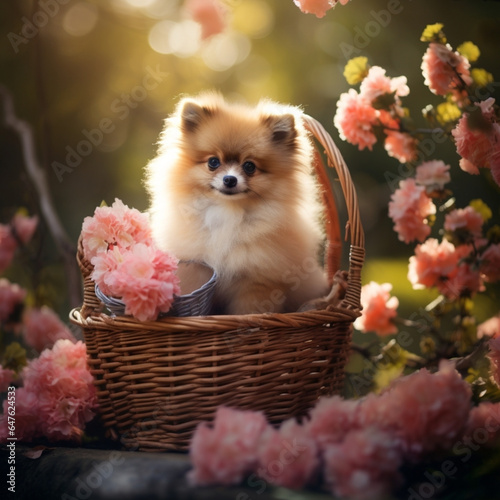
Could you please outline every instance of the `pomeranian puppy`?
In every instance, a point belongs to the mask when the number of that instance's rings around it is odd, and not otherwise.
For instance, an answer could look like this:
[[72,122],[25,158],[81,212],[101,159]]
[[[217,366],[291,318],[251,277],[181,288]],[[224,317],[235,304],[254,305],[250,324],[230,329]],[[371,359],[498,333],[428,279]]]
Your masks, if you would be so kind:
[[167,120],[161,136],[158,154],[146,168],[146,185],[151,198],[150,214],[154,237],[160,248],[171,252],[180,259],[203,261],[214,268],[218,275],[215,298],[215,313],[236,314],[295,311],[305,302],[328,293],[327,278],[318,263],[318,253],[323,237],[320,220],[321,213],[316,184],[311,174],[313,146],[301,120],[302,113],[298,108],[263,100],[255,107],[226,102],[219,93],[203,93],[197,97],[182,99],[173,114]]

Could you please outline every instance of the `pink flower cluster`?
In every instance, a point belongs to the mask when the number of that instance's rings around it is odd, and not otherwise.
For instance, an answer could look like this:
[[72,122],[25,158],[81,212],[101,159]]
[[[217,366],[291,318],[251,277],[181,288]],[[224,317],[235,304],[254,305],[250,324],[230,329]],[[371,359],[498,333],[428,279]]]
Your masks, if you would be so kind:
[[456,246],[445,238],[440,242],[434,238],[429,238],[426,242],[416,247],[414,256],[410,257],[409,263],[408,278],[414,289],[425,288],[437,288],[439,292],[449,299],[454,300],[461,296],[474,294],[484,289],[484,276],[479,268],[474,264],[473,256],[474,250],[470,245],[462,245]]
[[[81,342],[74,343],[69,340],[58,340],[51,349],[44,350],[39,357],[29,362],[28,366],[22,371],[23,387],[16,389],[16,436],[18,440],[27,441],[42,437],[54,440],[78,440],[81,436],[86,423],[93,418],[96,405],[96,396],[92,376],[87,367],[86,346]],[[8,435],[7,400],[3,406],[3,413],[0,417],[0,441],[5,442]]]
[[34,308],[28,309],[24,315],[23,320],[22,331],[25,342],[39,352],[49,349],[60,339],[68,340],[75,343],[76,339],[68,328],[60,319],[53,310],[46,306],[39,308]]
[[492,244],[482,253],[481,258],[480,265],[480,269],[485,281],[490,282],[496,282],[500,281],[500,243]]
[[451,167],[440,160],[431,160],[423,163],[416,167],[415,180],[417,184],[426,188],[427,193],[439,192],[445,190],[445,185],[451,181],[451,177],[449,171]]
[[171,308],[175,295],[180,293],[179,280],[176,274],[178,260],[171,255],[156,248],[153,241],[147,216],[135,209],[131,209],[117,198],[111,207],[97,207],[93,217],[85,217],[82,229],[82,241],[85,257],[90,260],[94,267],[92,278],[104,294],[121,299],[125,304],[125,313],[130,314],[142,321],[155,320],[160,312],[166,312]]
[[[367,147],[370,151],[377,140],[376,130],[381,129],[385,134],[385,147],[389,154],[402,162],[412,161],[416,155],[416,142],[409,134],[400,131],[399,125],[404,113],[400,98],[409,94],[409,88],[406,83],[406,77],[391,78],[387,76],[385,70],[378,66],[372,66],[361,83],[359,94],[354,88],[341,95],[337,104],[337,109],[334,119],[334,123],[338,130],[342,139],[358,146],[361,151]],[[383,103],[384,99],[388,102]]]
[[469,206],[464,209],[454,209],[446,215],[444,223],[444,230],[452,232],[461,231],[475,238],[480,238],[482,231],[482,227],[484,223],[483,217],[473,207]]
[[469,86],[472,82],[469,69],[470,65],[468,60],[457,52],[453,50],[450,45],[436,42],[431,42],[423,58],[421,67],[425,81],[424,82],[434,94],[443,95],[451,94],[455,99],[459,100],[465,96],[464,87]]
[[10,369],[5,368],[0,365],[0,393],[5,392],[6,392],[8,388],[15,379],[16,375],[14,371]]
[[426,187],[418,185],[415,179],[411,178],[400,181],[399,187],[392,195],[389,204],[389,215],[394,223],[394,229],[397,233],[400,240],[409,243],[414,240],[423,241],[429,236],[431,229],[428,223],[428,217],[436,213],[436,207],[426,192]]
[[294,0],[295,5],[304,13],[310,13],[316,15],[317,18],[321,18],[325,16],[326,12],[330,9],[336,6],[337,2],[342,5],[346,5],[349,0]]
[[449,361],[441,361],[438,373],[432,374],[424,369],[397,380],[387,389],[379,395],[369,394],[361,404],[358,416],[358,424],[362,427],[373,426],[388,433],[398,442],[405,458],[411,461],[417,461],[436,452],[449,450],[464,431],[470,410],[472,392],[469,385],[463,380]]
[[438,160],[432,160],[417,166],[415,177],[400,181],[398,189],[392,194],[388,212],[400,240],[409,243],[415,240],[421,242],[415,249],[415,254],[410,258],[408,278],[414,288],[437,288],[441,294],[452,300],[465,295],[470,296],[484,289],[484,282],[497,282],[500,278],[500,245],[489,241],[483,237],[484,216],[472,206],[450,210],[445,216],[443,225],[446,237],[440,242],[434,238],[428,238],[432,230],[428,219],[435,215],[437,210],[432,198],[440,197],[450,179],[449,166]]
[[175,273],[178,260],[152,246],[141,243],[138,243],[125,251],[117,247],[98,255],[91,260],[94,265],[92,277],[99,286],[102,292],[110,296],[121,298],[125,304],[125,313],[132,315],[141,321],[147,321],[156,319],[160,312],[168,312],[172,305],[175,294],[180,294],[179,279]]
[[478,325],[477,330],[477,335],[478,339],[485,337],[489,337],[493,338],[500,337],[500,314],[492,317],[484,321]]
[[27,291],[19,286],[18,284],[14,284],[5,278],[0,278],[0,323],[7,323],[11,320],[15,313],[22,305],[27,294]]
[[190,473],[190,480],[198,485],[221,484],[237,484],[250,474],[273,484],[291,488],[300,488],[315,483],[321,477],[334,495],[355,498],[379,498],[387,494],[401,483],[402,479],[399,469],[404,462],[412,463],[451,449],[453,445],[491,410],[484,407],[471,413],[471,389],[448,361],[442,361],[438,372],[432,374],[424,369],[397,380],[380,395],[371,394],[360,400],[345,400],[337,396],[320,399],[305,422],[301,424],[292,419],[286,421],[277,429],[270,427],[261,413],[223,408],[218,409],[212,427],[205,423],[198,425],[192,440],[190,453],[193,469]]
[[391,335],[397,332],[397,328],[393,320],[397,315],[397,310],[399,303],[397,297],[389,296],[392,289],[392,285],[388,283],[380,284],[372,281],[362,287],[361,294],[362,315],[358,317],[354,323],[354,327],[363,332],[367,332],[372,331],[381,336]]
[[200,24],[202,29],[201,38],[206,39],[219,33],[223,32],[227,25],[226,14],[226,6],[219,0],[186,0],[185,6],[191,17],[195,21]]
[[45,306],[41,308],[29,308],[21,316],[21,313],[25,306],[24,301],[28,292],[16,284],[12,284],[6,278],[0,278],[0,323],[7,325],[12,330],[17,333],[21,333],[26,344],[40,352],[47,348],[51,348],[58,339],[66,339],[76,342],[76,340],[68,328],[64,325],[56,314],[49,308]]
[[495,109],[495,98],[489,98],[476,106],[481,115],[481,123],[478,123],[477,115],[473,121],[469,113],[465,113],[460,119],[452,132],[458,154],[462,157],[460,161],[460,165],[461,169],[471,174],[479,174],[479,168],[489,168],[496,183],[500,186],[500,125],[497,121]]
[[13,258],[15,252],[19,246],[27,244],[31,239],[35,231],[38,224],[38,216],[29,217],[18,214],[16,214],[8,225],[0,224],[0,272],[3,272],[10,264]]
[[147,215],[135,209],[131,209],[120,200],[116,198],[114,202],[111,206],[102,206],[95,209],[93,217],[85,217],[82,226],[81,237],[85,258],[91,262],[94,257],[103,252],[116,246],[122,249],[127,249],[132,246],[137,242],[148,244],[152,244],[152,235]]

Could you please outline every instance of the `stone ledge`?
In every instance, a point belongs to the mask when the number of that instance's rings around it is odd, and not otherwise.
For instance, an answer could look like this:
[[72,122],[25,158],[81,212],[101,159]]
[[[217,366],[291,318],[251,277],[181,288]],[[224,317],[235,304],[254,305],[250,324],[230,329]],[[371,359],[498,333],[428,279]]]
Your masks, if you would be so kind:
[[[15,455],[15,494],[2,496],[6,499],[47,500],[208,500],[289,500],[291,495],[298,500],[309,498],[322,499],[332,498],[327,495],[301,494],[268,487],[264,491],[261,483],[254,485],[226,488],[219,487],[197,488],[190,486],[186,479],[186,473],[191,467],[187,454],[167,453],[149,453],[128,451],[61,447],[46,448],[38,459],[26,456],[34,449],[17,443]],[[0,448],[0,472],[2,479],[1,491],[7,491],[9,449],[3,444]]]

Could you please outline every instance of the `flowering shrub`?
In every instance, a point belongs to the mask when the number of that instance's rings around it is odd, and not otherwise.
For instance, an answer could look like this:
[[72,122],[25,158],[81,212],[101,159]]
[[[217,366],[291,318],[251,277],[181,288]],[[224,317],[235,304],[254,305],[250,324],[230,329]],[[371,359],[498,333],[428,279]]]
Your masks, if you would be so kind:
[[[347,63],[345,74],[351,84],[360,83],[359,93],[352,89],[341,96],[334,120],[341,137],[362,149],[369,143],[371,149],[381,136],[388,154],[410,165],[407,171],[415,173],[391,182],[394,188],[387,211],[399,240],[409,244],[416,243],[414,255],[409,258],[408,278],[414,289],[434,289],[441,297],[426,309],[428,313],[436,315],[436,319],[427,321],[431,340],[425,354],[432,359],[440,356],[463,355],[475,347],[478,337],[472,314],[472,298],[486,290],[486,285],[499,282],[499,248],[500,226],[490,224],[493,212],[480,200],[472,200],[468,206],[458,208],[450,186],[452,181],[451,166],[436,158],[421,162],[418,147],[428,130],[414,126],[408,110],[403,108],[402,99],[410,92],[405,80],[385,77],[385,71],[377,67],[369,67],[367,59],[359,57]],[[427,26],[420,39],[428,44],[421,66],[425,83],[433,93],[446,99],[441,105],[425,107],[425,115],[431,123],[433,134],[437,130],[452,141],[461,157],[459,164],[462,170],[477,175],[480,168],[491,171],[491,179],[498,184],[497,161],[500,140],[497,108],[494,98],[488,96],[483,102],[477,99],[485,94],[483,89],[493,78],[484,70],[472,67],[479,56],[479,49],[469,41],[454,50],[447,41],[441,24]],[[370,319],[373,310],[385,311],[392,308],[379,303],[380,296],[374,297],[371,284],[364,286],[362,292],[363,314],[354,325],[362,332],[373,331],[381,335],[398,333],[397,323],[412,326],[393,313],[388,320],[392,324],[381,330]],[[432,328],[436,321],[442,321],[445,313],[454,314],[455,331],[449,335]],[[354,106],[347,108],[343,104],[348,99],[363,102],[363,112]],[[351,130],[357,124],[363,123],[364,141]],[[385,299],[394,303],[394,297]],[[367,121],[366,116],[375,117]]]
[[[27,305],[29,291],[4,278],[0,278],[0,344],[1,348],[0,367],[0,393],[4,393],[12,386],[16,387],[15,396],[15,438],[20,441],[30,441],[42,438],[53,440],[80,440],[86,425],[94,416],[96,400],[92,377],[87,366],[86,346],[77,340],[52,309],[46,306]],[[10,265],[17,251],[23,251],[32,238],[38,222],[38,218],[16,215],[9,225],[0,225],[0,253],[3,267]],[[9,419],[9,404],[7,400],[2,403],[3,411],[0,415],[0,442],[5,442],[10,433]],[[41,354],[29,360],[26,349],[12,338],[21,337],[24,345]]]
[[105,206],[96,208],[93,217],[86,217],[83,222],[81,237],[85,256],[94,266],[92,277],[102,292],[110,296],[120,298],[125,304],[125,313],[130,314],[142,321],[155,320],[160,312],[168,312],[172,305],[175,294],[180,294],[179,279],[175,273],[178,261],[171,255],[159,250],[154,245],[147,216],[135,209],[131,209],[117,198],[111,207]]
[[[96,405],[96,397],[92,377],[87,367],[86,348],[81,341],[74,343],[69,340],[58,340],[51,349],[44,350],[39,357],[30,361],[22,373],[23,387],[16,389],[16,439],[26,441],[31,441],[36,438],[45,437],[52,440],[78,440],[81,436],[86,424],[93,418]],[[0,442],[4,442],[8,435],[8,405],[6,400],[3,406],[3,413],[0,417]]]
[[[443,361],[435,374],[423,368],[409,376],[398,379],[379,395],[372,393],[359,400],[345,400],[337,396],[320,399],[301,425],[294,418],[283,422],[278,430],[271,427],[261,413],[220,407],[210,428],[205,422],[197,427],[191,443],[190,455],[193,466],[190,477],[194,484],[239,484],[245,476],[252,473],[270,483],[292,488],[301,488],[323,477],[324,485],[335,495],[356,498],[383,498],[403,483],[400,467],[405,463],[412,463],[452,449],[455,444],[493,417],[500,424],[500,403],[485,402],[474,408],[471,404],[472,390],[449,361]],[[495,429],[491,426],[488,442],[493,444],[499,432],[498,424]]]

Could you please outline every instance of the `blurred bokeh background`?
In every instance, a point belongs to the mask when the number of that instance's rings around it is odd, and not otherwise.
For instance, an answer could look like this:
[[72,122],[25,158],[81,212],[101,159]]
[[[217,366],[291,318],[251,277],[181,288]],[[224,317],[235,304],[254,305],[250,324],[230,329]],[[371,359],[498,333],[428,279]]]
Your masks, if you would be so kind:
[[[301,13],[291,0],[226,0],[228,26],[224,32],[202,41],[200,26],[189,17],[182,0],[21,0],[0,3],[0,81],[13,95],[18,116],[32,125],[36,139],[37,155],[45,170],[56,208],[72,241],[76,244],[83,218],[104,200],[109,204],[117,197],[129,205],[145,211],[148,203],[142,183],[143,167],[155,154],[156,142],[164,120],[181,95],[217,88],[229,97],[254,103],[262,96],[302,106],[306,112],[323,123],[341,149],[356,185],[367,242],[365,280],[392,281],[404,311],[414,311],[419,301],[424,304],[429,297],[412,291],[406,279],[407,263],[413,248],[399,242],[386,212],[391,192],[386,172],[398,173],[398,161],[388,157],[381,145],[364,152],[340,140],[332,121],[340,94],[350,88],[341,73],[347,61],[353,56],[366,55],[370,64],[383,66],[391,77],[406,75],[412,93],[403,101],[418,124],[424,105],[439,102],[424,85],[420,65],[426,45],[418,40],[427,23],[443,22],[450,44],[454,47],[469,39],[481,49],[479,65],[492,73],[497,83],[500,76],[500,2],[471,0],[355,0],[329,11],[323,19]],[[0,222],[6,223],[21,205],[31,213],[39,213],[38,199],[25,171],[18,136],[0,123]],[[472,177],[458,169],[459,159],[451,143],[438,145],[430,158],[450,162],[457,206],[464,207],[472,198],[482,198],[493,210],[493,218],[500,219],[499,191],[483,176]],[[37,281],[45,287],[46,300],[66,317],[68,308],[64,267],[42,221],[42,235],[36,262],[43,265]],[[498,311],[499,298],[494,289],[480,303],[479,317],[485,318]],[[340,218],[346,221],[340,190],[332,176],[339,201]]]

